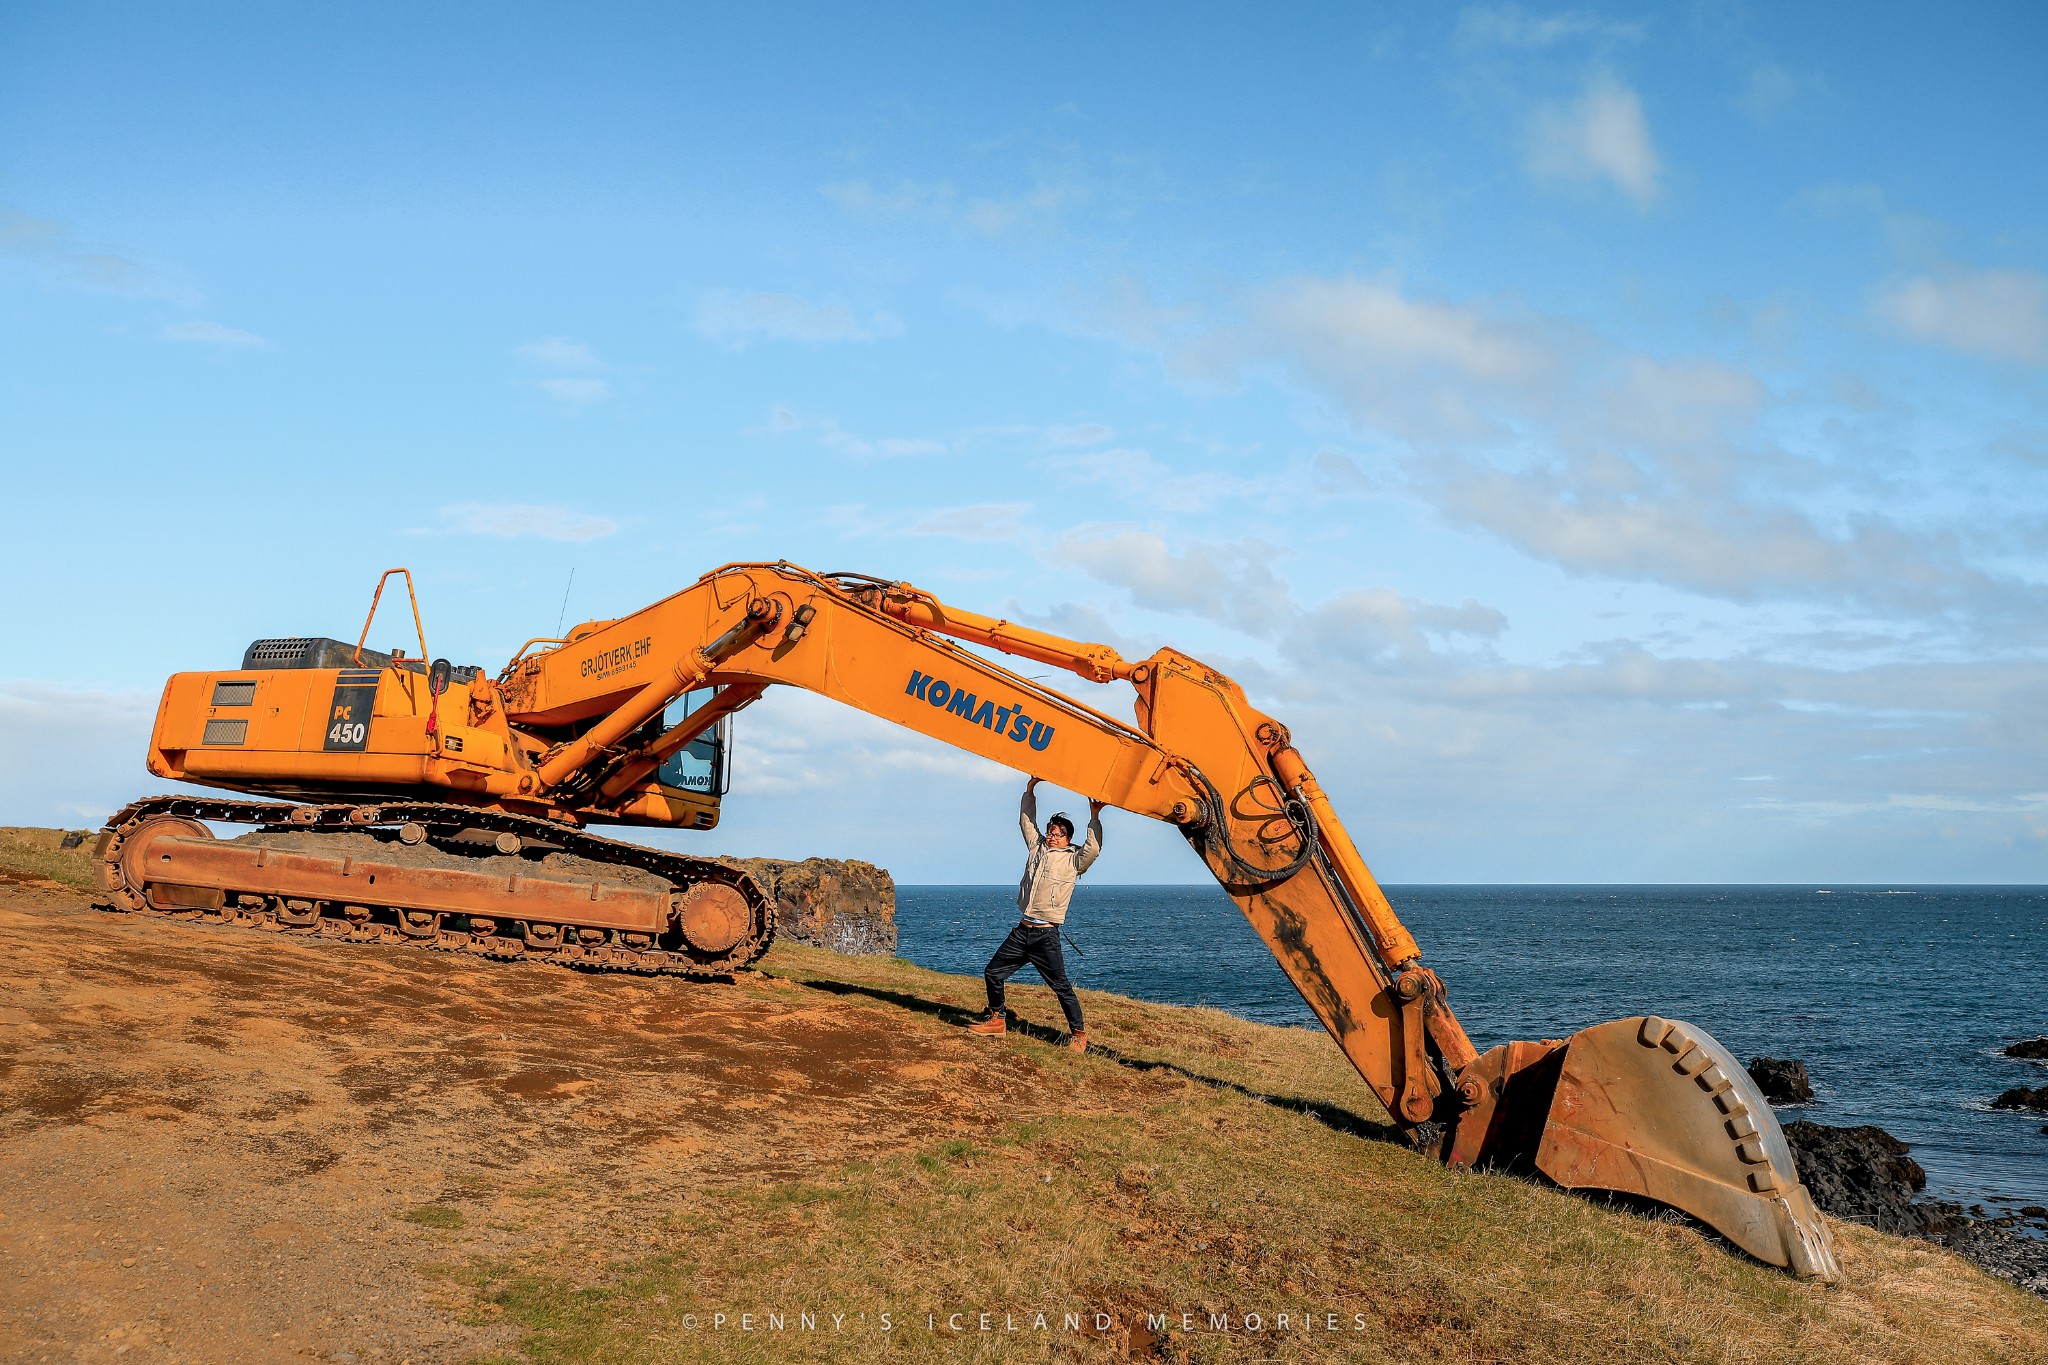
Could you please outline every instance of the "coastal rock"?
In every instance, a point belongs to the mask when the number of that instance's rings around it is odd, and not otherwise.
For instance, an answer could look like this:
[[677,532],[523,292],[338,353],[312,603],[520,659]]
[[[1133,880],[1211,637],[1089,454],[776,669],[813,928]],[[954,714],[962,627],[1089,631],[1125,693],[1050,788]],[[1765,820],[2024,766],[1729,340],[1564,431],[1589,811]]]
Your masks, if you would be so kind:
[[1950,1247],[1987,1272],[2002,1277],[2037,1295],[2048,1298],[2048,1240],[2026,1235],[1998,1223],[1972,1222],[1929,1239]]
[[1774,1106],[1809,1103],[1815,1098],[1808,1069],[1802,1061],[1759,1056],[1751,1058],[1746,1069],[1763,1095]]
[[1993,1109],[2027,1111],[2048,1113],[2048,1087],[2031,1088],[2016,1087],[2003,1092],[1990,1103]]
[[2048,1037],[2039,1037],[2014,1043],[2003,1049],[2003,1055],[2012,1058],[2026,1060],[2048,1061]]
[[1802,1120],[1782,1125],[1801,1177],[1818,1206],[1827,1213],[1896,1234],[1925,1236],[1958,1228],[1965,1222],[1961,1206],[1943,1201],[1921,1201],[1914,1198],[1926,1185],[1925,1170],[1908,1156],[1909,1146],[1876,1126],[1835,1127]]
[[814,858],[801,861],[729,858],[721,860],[750,872],[776,902],[779,936],[839,952],[858,955],[892,955],[897,945],[894,882],[888,871],[863,861]]

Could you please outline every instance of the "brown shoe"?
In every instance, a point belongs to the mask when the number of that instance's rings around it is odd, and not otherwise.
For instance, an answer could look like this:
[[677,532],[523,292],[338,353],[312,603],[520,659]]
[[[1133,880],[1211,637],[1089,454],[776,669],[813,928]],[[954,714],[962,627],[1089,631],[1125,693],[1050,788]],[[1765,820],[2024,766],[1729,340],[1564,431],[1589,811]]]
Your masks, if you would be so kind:
[[1004,1013],[992,1013],[980,1021],[966,1026],[966,1032],[983,1036],[1004,1036],[1007,1032],[1007,1020]]
[[1088,1033],[1084,1030],[1071,1033],[1064,1044],[1069,1050],[1079,1053],[1085,1052],[1088,1047]]

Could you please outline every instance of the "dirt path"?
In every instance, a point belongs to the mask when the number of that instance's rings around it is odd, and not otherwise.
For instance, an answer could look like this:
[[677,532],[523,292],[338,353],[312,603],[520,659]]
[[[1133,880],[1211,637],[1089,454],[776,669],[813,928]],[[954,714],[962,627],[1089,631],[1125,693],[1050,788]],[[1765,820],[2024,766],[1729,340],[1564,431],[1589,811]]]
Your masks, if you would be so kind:
[[[508,1340],[437,1266],[519,1255],[537,1245],[586,1247],[593,1266],[636,1248],[650,1207],[715,1206],[719,1190],[993,1125],[1004,1104],[1039,1085],[1035,1067],[942,1030],[891,1028],[886,1012],[842,1008],[830,995],[769,977],[695,986],[461,959],[405,947],[359,946],[101,913],[61,884],[0,875],[0,1167],[0,1361],[422,1361],[465,1358]],[[976,1073],[972,1087],[947,1083],[964,1066]]]

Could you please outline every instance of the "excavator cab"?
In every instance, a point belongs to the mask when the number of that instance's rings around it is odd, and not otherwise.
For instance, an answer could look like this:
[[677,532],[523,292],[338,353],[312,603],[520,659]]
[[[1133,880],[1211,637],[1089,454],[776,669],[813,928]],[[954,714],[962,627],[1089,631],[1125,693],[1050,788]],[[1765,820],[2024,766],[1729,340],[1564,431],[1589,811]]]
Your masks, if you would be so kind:
[[[720,798],[727,792],[729,784],[728,756],[731,715],[719,719],[713,727],[688,742],[660,764],[656,771],[656,782],[686,792]],[[666,730],[682,724],[686,718],[711,701],[717,689],[705,688],[689,692],[665,709],[661,718],[661,729]]]

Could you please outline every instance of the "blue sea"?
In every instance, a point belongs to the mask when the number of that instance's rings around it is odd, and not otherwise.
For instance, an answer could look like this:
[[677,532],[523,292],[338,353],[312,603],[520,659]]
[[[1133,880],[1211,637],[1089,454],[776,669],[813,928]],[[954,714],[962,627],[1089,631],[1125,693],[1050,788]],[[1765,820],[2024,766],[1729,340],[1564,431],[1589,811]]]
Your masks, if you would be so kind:
[[[1615,1017],[1651,1012],[1700,1025],[1745,1060],[1757,1054],[1804,1059],[1813,1075],[1818,1100],[1780,1113],[1836,1125],[1878,1124],[1908,1144],[1929,1175],[1929,1194],[1973,1204],[2048,1204],[2048,1138],[2041,1117],[1989,1110],[1988,1101],[2010,1087],[2048,1085],[2048,1066],[2000,1057],[2004,1044],[2048,1033],[2048,887],[1818,886],[1416,886],[1387,888],[1476,1045],[1558,1036]],[[1086,956],[1067,950],[1068,970],[1079,985],[1159,1002],[1211,1005],[1255,1021],[1315,1027],[1313,1016],[1234,905],[1215,887],[1083,885],[1077,891],[1068,929]],[[1014,887],[930,886],[898,888],[899,954],[926,967],[975,975],[1016,918]]]

